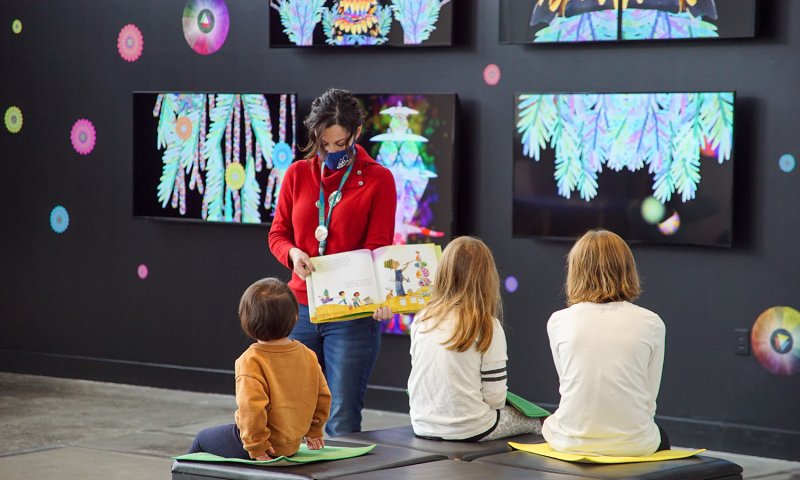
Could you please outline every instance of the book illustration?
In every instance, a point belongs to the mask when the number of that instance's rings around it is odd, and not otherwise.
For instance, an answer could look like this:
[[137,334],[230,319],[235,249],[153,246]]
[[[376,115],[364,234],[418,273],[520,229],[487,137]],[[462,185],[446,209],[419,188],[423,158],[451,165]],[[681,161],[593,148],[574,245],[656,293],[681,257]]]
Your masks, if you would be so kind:
[[[306,279],[309,296],[312,321],[317,323],[362,318],[370,315],[380,307],[386,306],[396,313],[416,313],[427,303],[431,294],[432,280],[442,249],[434,244],[417,245],[394,245],[370,251],[365,249],[311,258],[316,270]],[[319,296],[313,292],[323,292]]]

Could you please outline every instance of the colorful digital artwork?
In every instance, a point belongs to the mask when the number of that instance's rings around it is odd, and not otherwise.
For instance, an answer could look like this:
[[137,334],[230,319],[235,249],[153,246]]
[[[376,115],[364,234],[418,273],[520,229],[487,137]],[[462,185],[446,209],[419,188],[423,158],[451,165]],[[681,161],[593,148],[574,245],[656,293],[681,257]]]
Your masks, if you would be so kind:
[[596,42],[626,40],[656,40],[741,37],[753,36],[755,32],[755,0],[501,0],[501,43],[535,43]]
[[173,93],[134,93],[134,132],[137,139],[134,152],[134,215],[232,223],[270,223],[284,173],[295,158],[296,146],[296,98],[295,94]]
[[[709,231],[698,243],[725,244],[725,232],[730,230],[731,161],[733,152],[734,98],[732,92],[693,93],[567,94],[519,94],[516,100],[515,207],[521,216],[515,218],[515,232],[536,234],[539,227],[556,236],[575,237],[588,228],[602,227],[611,228],[630,240],[658,239],[657,232],[680,243],[682,238],[692,244],[695,232],[679,235],[696,217],[703,214],[705,221],[714,216],[719,220],[712,232],[710,224],[701,229]],[[561,231],[567,222],[553,222],[556,215],[572,218],[573,227]],[[531,166],[544,160],[549,164],[544,169]],[[707,182],[712,182],[708,195],[702,194]],[[529,225],[536,217],[542,222],[539,226]],[[529,217],[533,210],[540,210],[547,218],[537,214]],[[719,173],[707,176],[701,173],[712,170]],[[550,177],[551,185],[545,185],[545,177]],[[600,175],[619,178],[604,180]]]
[[133,62],[139,59],[143,51],[143,46],[144,42],[142,33],[136,25],[128,24],[122,28],[118,36],[117,44],[118,52],[123,59],[128,62]]
[[270,46],[368,46],[391,45],[395,46],[431,44],[436,45],[449,45],[451,41],[451,9],[445,7],[450,4],[450,0],[340,0],[336,1],[316,0],[270,0],[270,8],[278,14],[270,16]]
[[183,30],[186,41],[194,51],[202,55],[211,55],[220,49],[224,43],[228,34],[230,23],[228,9],[224,0],[188,0],[183,12]]
[[[451,94],[417,95],[389,94],[358,95],[366,113],[365,127],[359,142],[379,163],[387,167],[394,175],[397,197],[394,244],[435,243],[443,246],[451,238],[453,231],[452,218],[453,196],[454,131],[456,96]],[[384,332],[406,334],[413,317],[409,315],[395,315],[395,319],[382,323]]]
[[757,318],[751,332],[751,345],[756,358],[767,371],[775,375],[791,375],[800,371],[800,311],[788,306],[776,306],[766,310]]

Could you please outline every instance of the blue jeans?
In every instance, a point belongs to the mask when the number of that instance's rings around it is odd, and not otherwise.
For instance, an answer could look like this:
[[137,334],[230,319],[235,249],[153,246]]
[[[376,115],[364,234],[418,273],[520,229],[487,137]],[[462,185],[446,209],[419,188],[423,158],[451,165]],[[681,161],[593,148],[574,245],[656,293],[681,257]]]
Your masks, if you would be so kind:
[[191,453],[204,452],[227,458],[251,459],[249,454],[244,448],[240,436],[239,428],[234,424],[229,424],[205,429],[197,434],[192,444],[187,453]]
[[290,337],[299,341],[316,353],[332,395],[331,413],[325,428],[327,434],[333,437],[361,431],[361,413],[368,380],[376,362],[381,342],[380,323],[371,317],[348,321],[314,324],[310,323],[308,306],[300,304],[299,309],[299,317]]

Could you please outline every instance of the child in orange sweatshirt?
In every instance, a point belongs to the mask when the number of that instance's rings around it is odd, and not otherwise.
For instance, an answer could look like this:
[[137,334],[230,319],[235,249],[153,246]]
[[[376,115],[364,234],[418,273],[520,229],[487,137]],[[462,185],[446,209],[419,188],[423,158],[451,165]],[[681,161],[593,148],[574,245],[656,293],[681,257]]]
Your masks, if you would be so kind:
[[278,456],[289,456],[296,453],[303,437],[311,450],[324,448],[323,429],[330,412],[331,395],[315,354],[301,343],[287,338],[297,321],[298,309],[296,298],[286,284],[274,278],[266,278],[253,283],[244,293],[239,304],[239,314],[242,330],[255,341],[235,362],[236,400],[238,408],[235,414],[235,423],[206,429],[198,433],[188,453],[205,452],[228,458],[266,460]]

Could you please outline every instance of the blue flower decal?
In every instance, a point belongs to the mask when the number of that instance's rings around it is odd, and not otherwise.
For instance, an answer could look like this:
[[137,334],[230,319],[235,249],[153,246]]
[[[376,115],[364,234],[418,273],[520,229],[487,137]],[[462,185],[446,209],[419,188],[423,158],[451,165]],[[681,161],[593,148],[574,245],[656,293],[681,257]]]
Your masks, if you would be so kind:
[[56,233],[60,234],[64,232],[68,228],[69,224],[69,216],[67,210],[62,206],[58,205],[52,209],[50,216],[50,223],[51,227]]
[[790,154],[785,154],[780,157],[779,162],[779,166],[782,171],[786,173],[793,171],[796,165],[796,160],[794,156]]

